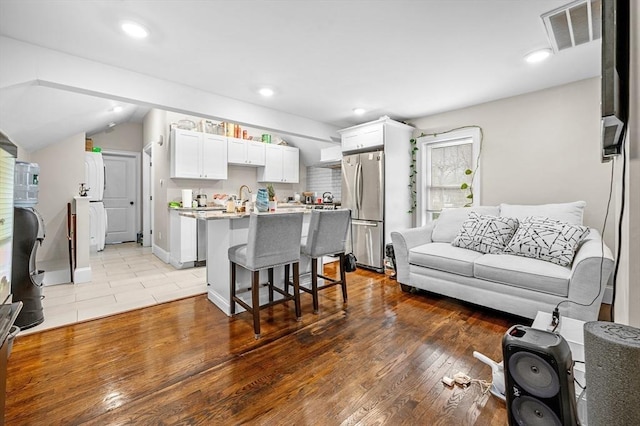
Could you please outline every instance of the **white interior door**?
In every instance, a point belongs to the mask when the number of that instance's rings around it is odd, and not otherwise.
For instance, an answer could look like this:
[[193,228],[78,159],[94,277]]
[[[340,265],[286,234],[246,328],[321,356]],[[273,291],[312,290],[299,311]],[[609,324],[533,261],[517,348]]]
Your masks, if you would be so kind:
[[110,244],[122,242],[135,241],[138,227],[136,219],[139,215],[138,198],[137,194],[139,170],[139,158],[137,153],[104,153],[103,157],[105,168],[105,188],[103,200],[107,217],[107,230],[106,243]]

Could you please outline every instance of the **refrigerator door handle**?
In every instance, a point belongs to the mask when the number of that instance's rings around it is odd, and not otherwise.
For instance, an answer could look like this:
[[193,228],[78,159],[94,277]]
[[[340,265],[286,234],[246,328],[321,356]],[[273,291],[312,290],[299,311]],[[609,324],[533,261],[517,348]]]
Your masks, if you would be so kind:
[[359,162],[356,167],[356,173],[355,180],[356,180],[354,193],[356,200],[356,207],[359,213],[361,209],[362,189],[362,166]]
[[356,226],[361,226],[378,227],[378,222],[372,221],[366,221],[352,220],[352,224]]

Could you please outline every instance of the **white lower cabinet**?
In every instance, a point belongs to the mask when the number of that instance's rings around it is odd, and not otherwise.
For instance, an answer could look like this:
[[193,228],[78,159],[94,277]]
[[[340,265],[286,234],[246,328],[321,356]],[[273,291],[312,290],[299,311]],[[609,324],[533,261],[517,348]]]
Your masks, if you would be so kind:
[[259,182],[271,182],[294,183],[299,183],[299,149],[294,147],[277,145],[265,144],[265,166],[259,168],[257,177]]
[[172,129],[171,134],[171,153],[170,166],[171,178],[181,178],[215,180],[227,179],[227,138],[223,136],[179,129]]
[[176,268],[180,269],[194,267],[197,256],[197,232],[196,219],[182,216],[181,217],[178,210],[172,209],[170,213],[169,234],[170,232],[170,264]]

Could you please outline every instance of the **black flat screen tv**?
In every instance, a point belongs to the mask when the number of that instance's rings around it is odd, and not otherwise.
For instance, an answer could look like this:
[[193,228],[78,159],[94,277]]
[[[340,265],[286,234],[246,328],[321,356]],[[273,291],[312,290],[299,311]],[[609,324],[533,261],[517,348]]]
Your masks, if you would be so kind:
[[602,26],[601,113],[601,139],[602,161],[609,161],[615,156],[621,154],[627,126],[629,97],[629,31],[630,13],[629,0],[602,0]]

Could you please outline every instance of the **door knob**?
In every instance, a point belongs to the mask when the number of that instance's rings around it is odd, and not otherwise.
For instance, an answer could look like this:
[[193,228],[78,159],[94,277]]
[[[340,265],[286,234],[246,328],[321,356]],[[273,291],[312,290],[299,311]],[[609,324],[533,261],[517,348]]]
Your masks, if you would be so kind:
[[130,201],[130,205],[134,205],[134,202],[132,201]]

